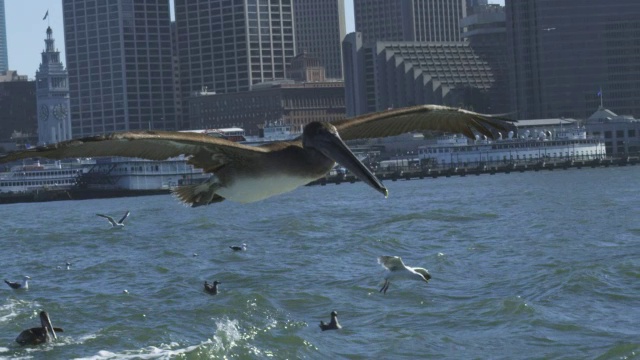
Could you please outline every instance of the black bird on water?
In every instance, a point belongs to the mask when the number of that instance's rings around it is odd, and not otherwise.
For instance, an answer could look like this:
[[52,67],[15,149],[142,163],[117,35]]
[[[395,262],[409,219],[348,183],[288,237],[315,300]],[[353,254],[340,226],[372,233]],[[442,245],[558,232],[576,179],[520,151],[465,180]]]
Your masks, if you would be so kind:
[[221,284],[217,280],[212,283],[213,284],[209,283],[205,280],[204,284],[204,288],[206,292],[210,294],[215,295],[218,293],[218,284]]
[[321,321],[319,325],[322,331],[330,330],[334,330],[341,329],[341,325],[338,322],[337,316],[337,312],[332,310],[331,315],[331,321],[327,324],[323,322],[325,321]]
[[247,249],[247,245],[248,244],[244,243],[243,244],[239,246],[236,245],[232,246],[228,246],[234,251],[246,251]]
[[63,332],[62,328],[53,327],[50,319],[46,311],[41,311],[39,317],[40,315],[41,326],[32,328],[22,331],[16,339],[16,342],[22,345],[37,345],[43,343],[52,341],[57,339],[56,331]]
[[463,134],[473,139],[478,134],[494,138],[498,132],[506,133],[514,128],[506,119],[465,110],[437,105],[419,105],[412,107],[393,109],[332,122],[311,122],[304,127],[302,135],[295,140],[273,142],[260,146],[250,146],[204,134],[184,132],[154,131],[130,131],[70,140],[59,143],[12,152],[0,159],[0,164],[27,158],[40,157],[55,159],[106,156],[122,156],[158,160],[185,155],[189,164],[211,174],[210,178],[203,183],[178,186],[172,192],[182,202],[193,207],[201,206],[228,200],[243,203],[253,202],[290,191],[323,177],[338,163],[367,184],[386,197],[389,191],[353,153],[343,141],[361,139],[381,138],[412,132],[438,131]]

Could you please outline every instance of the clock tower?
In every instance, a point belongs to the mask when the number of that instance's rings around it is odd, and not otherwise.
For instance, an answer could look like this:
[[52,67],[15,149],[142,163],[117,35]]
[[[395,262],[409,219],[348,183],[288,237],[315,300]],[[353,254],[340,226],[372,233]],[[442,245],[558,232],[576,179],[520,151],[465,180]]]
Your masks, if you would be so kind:
[[42,61],[36,74],[36,88],[38,123],[38,141],[39,145],[56,143],[62,141],[72,139],[71,129],[68,73],[60,60],[60,52],[54,48],[54,40],[52,36],[52,31],[49,26],[46,31],[45,48],[41,55]]

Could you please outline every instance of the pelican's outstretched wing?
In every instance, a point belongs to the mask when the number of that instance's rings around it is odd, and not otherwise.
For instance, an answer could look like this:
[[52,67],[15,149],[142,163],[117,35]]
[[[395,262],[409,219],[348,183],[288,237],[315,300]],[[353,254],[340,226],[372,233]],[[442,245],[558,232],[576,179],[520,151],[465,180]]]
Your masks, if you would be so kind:
[[359,116],[354,118],[331,122],[337,129],[340,136],[344,141],[358,139],[388,137],[416,131],[438,131],[456,133],[461,133],[470,138],[474,138],[474,131],[492,138],[495,136],[492,130],[506,132],[516,128],[507,119],[497,116],[485,115],[462,109],[436,105],[420,105],[411,107],[395,109]]
[[251,159],[267,152],[266,147],[253,147],[202,134],[162,131],[135,131],[115,133],[66,141],[59,143],[10,153],[4,157],[0,157],[0,164],[26,158],[39,157],[58,159],[82,157],[115,156],[135,157],[153,160],[161,160],[182,155],[192,156],[188,162],[208,172],[213,172],[233,158]]

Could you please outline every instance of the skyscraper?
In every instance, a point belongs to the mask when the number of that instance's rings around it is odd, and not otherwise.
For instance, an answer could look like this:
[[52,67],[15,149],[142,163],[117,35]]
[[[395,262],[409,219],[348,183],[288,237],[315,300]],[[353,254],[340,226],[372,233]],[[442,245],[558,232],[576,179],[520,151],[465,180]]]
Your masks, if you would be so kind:
[[49,26],[46,31],[45,48],[41,55],[42,59],[39,69],[36,73],[36,91],[38,114],[38,144],[51,144],[66,140],[70,140],[72,136],[69,112],[70,104],[68,79],[68,75],[60,59],[60,53],[55,47],[52,29]]
[[8,71],[8,55],[6,25],[5,8],[4,4],[4,0],[0,0],[0,73]]
[[344,10],[344,0],[328,0],[322,1],[294,0],[294,9],[296,41],[296,55],[306,52],[319,60],[321,65],[325,67],[325,74],[327,78],[341,79],[343,76],[342,53],[341,43],[346,34],[346,26]]
[[520,119],[559,117],[586,118],[598,108],[602,98],[604,106],[620,114],[640,116],[640,103],[638,99],[640,92],[640,47],[640,2],[636,0],[612,0],[605,3],[598,0],[583,0],[578,7],[573,0],[512,0],[506,2],[507,41],[509,49],[511,109],[517,111]]
[[372,41],[414,41],[418,42],[437,41],[460,41],[459,20],[466,16],[466,0],[354,0],[355,27],[357,32],[361,32],[365,43]]
[[178,126],[175,110],[172,68],[169,0],[114,0],[110,1],[74,0],[63,0],[66,51],[71,101],[71,119],[73,136],[78,137],[121,130],[152,129],[176,130]]
[[188,99],[192,94],[202,91],[226,93],[249,91],[254,84],[286,78],[286,66],[295,54],[294,22],[292,0],[205,0],[194,2],[183,0],[175,0],[176,31],[181,88],[183,101],[182,108],[184,114],[188,108]]

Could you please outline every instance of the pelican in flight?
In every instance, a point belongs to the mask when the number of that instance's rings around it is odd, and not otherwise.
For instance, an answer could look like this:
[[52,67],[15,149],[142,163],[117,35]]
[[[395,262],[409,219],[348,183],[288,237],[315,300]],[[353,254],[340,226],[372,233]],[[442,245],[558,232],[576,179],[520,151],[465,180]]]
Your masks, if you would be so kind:
[[396,256],[380,256],[377,262],[388,270],[385,276],[385,283],[379,291],[385,294],[389,287],[391,280],[414,280],[427,282],[432,278],[427,269],[416,267],[410,267],[405,265],[400,257]]
[[18,281],[15,282],[4,279],[6,280],[3,281],[13,289],[28,289],[28,280],[32,279],[28,276],[23,276],[24,281],[25,282],[21,283]]
[[49,317],[46,311],[41,311],[40,314],[41,327],[36,327],[32,328],[22,331],[16,339],[16,342],[22,345],[36,345],[47,342],[57,339],[56,331],[63,332],[62,328],[53,327]]
[[335,330],[340,329],[342,328],[340,324],[338,322],[337,316],[337,312],[332,310],[331,315],[331,321],[327,324],[323,322],[325,321],[321,321],[319,325],[322,331],[329,330]]
[[260,146],[250,146],[202,134],[182,132],[152,131],[138,131],[122,132],[71,140],[59,143],[10,153],[0,159],[0,164],[26,158],[39,157],[54,159],[107,156],[122,156],[158,160],[184,155],[188,157],[188,163],[213,175],[203,183],[180,186],[173,190],[174,195],[185,204],[195,207],[228,200],[243,203],[253,202],[287,192],[325,176],[337,162],[367,184],[386,197],[388,192],[384,185],[357,159],[344,142],[348,140],[387,137],[415,131],[436,131],[460,133],[474,139],[476,133],[493,138],[496,131],[506,132],[514,127],[504,119],[455,108],[435,105],[421,105],[405,108],[393,109],[328,123],[322,122],[311,122],[304,127],[302,136],[292,141],[273,142]]
[[130,212],[131,211],[126,211],[126,212],[121,219],[117,221],[112,217],[107,215],[101,214],[96,214],[97,216],[105,218],[109,221],[113,229],[114,227],[123,228],[124,226],[124,220],[129,216]]

